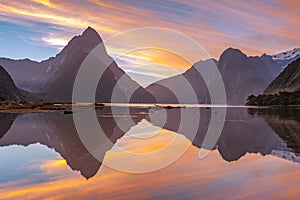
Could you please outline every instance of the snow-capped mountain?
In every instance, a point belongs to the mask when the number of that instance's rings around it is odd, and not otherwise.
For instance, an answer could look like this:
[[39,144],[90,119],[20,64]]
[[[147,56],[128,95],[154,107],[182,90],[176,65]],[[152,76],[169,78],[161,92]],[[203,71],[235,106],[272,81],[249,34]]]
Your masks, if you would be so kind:
[[300,59],[300,48],[295,48],[293,49],[288,51],[273,55],[271,55],[273,60],[274,61],[276,62],[284,68],[289,64],[294,61],[298,59],[299,57]]
[[298,56],[300,56],[300,48],[295,48],[292,50],[288,51],[273,55],[272,54],[272,58],[274,61],[279,60],[288,60],[296,58]]
[[286,150],[272,150],[271,153],[271,155],[287,160],[294,162],[300,163],[300,156],[299,154],[294,152],[291,149],[290,151]]
[[278,77],[271,82],[268,86],[265,91],[265,93],[269,94],[273,94],[282,91],[287,91],[292,92],[296,91],[300,89],[300,58],[295,61],[289,64],[288,65],[279,75]]

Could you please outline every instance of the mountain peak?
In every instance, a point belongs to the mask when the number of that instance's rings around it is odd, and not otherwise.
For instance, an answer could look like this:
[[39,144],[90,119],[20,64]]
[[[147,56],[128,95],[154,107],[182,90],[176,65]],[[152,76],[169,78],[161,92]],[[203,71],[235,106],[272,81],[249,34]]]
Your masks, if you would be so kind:
[[98,40],[102,41],[102,40],[100,36],[97,32],[96,30],[89,26],[87,27],[89,28],[86,28],[80,37],[86,38],[90,40]]
[[82,35],[91,34],[97,34],[98,36],[98,34],[95,29],[94,29],[90,26],[89,26],[83,31]]
[[223,53],[223,54],[226,53],[235,53],[236,54],[237,53],[242,54],[244,53],[240,50],[235,48],[230,47],[226,49]]
[[247,57],[241,50],[230,47],[224,51],[221,55],[219,61],[223,60],[223,59],[227,60],[231,58],[235,58],[236,59],[244,57],[246,58]]
[[219,62],[218,61],[212,58],[211,59],[203,60],[197,62],[191,67],[197,68],[195,69],[199,68],[197,69],[204,67],[212,67],[210,66],[215,65]]
[[96,31],[96,30],[90,27],[86,28],[82,34],[77,36],[73,37],[69,42],[64,48],[56,57],[60,55],[63,57],[63,55],[69,54],[71,52],[79,48],[85,49],[83,50],[88,53],[98,45],[103,42],[100,36]]

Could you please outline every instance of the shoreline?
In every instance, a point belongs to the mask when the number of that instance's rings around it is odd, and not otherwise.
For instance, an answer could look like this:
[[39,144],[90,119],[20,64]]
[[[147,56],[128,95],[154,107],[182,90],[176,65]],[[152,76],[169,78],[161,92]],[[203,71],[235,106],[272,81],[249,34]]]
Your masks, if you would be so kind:
[[88,104],[80,104],[76,105],[71,103],[22,103],[6,102],[2,102],[4,103],[0,103],[0,113],[39,113],[60,112],[64,112],[64,114],[69,114],[73,111],[73,107],[80,108],[89,108],[93,107],[96,109],[101,109],[107,106],[104,106],[106,105],[102,103]]
[[[115,105],[110,103],[106,104],[102,103],[81,104],[63,103],[24,103],[6,102],[2,102],[0,105],[0,113],[43,113],[58,112],[62,112],[65,114],[72,114],[74,108],[90,108],[94,107],[96,109],[102,109],[106,107],[111,107]],[[251,106],[243,105],[245,106],[237,105],[223,105],[225,106],[218,105],[200,104],[196,105],[180,104],[150,104],[153,106],[149,106],[149,104],[144,104],[133,104],[130,106],[139,108],[142,105],[143,108],[160,108],[169,109],[200,108],[224,107],[231,108],[237,108],[260,109],[285,109],[296,108],[296,109],[300,108],[300,105],[283,105],[261,106]],[[124,106],[126,105],[117,105],[114,106]],[[127,106],[126,107],[131,104],[126,104]]]

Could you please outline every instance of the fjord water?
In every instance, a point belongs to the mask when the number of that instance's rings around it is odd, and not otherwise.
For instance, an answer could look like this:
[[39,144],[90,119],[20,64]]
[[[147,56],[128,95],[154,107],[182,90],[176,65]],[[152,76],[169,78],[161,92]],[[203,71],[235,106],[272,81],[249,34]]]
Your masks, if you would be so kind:
[[[0,199],[39,199],[43,198],[72,199],[76,198],[88,199],[210,199],[231,198],[235,199],[248,198],[254,199],[271,198],[296,198],[299,194],[298,186],[300,182],[300,108],[266,108],[228,107],[224,128],[215,146],[209,155],[200,160],[198,154],[203,142],[211,116],[211,108],[207,107],[166,109],[159,108],[153,109],[146,107],[131,107],[129,116],[124,108],[120,105],[113,116],[111,106],[97,111],[97,115],[99,123],[111,143],[103,148],[107,151],[100,155],[101,160],[94,158],[83,144],[75,128],[72,115],[57,113],[0,114]],[[112,163],[120,169],[133,168],[137,170],[149,167],[150,164],[162,162],[172,155],[161,152],[159,156],[142,162],[138,159],[128,158],[124,151],[139,154],[144,154],[152,152],[158,152],[171,142],[175,153],[183,145],[190,145],[186,152],[177,160],[167,167],[148,173],[126,173],[109,167],[104,163]],[[191,136],[189,123],[199,123],[195,137]],[[200,122],[194,122],[196,110],[200,113]],[[182,121],[181,116],[190,116],[188,120]],[[165,116],[164,121],[158,116]]]

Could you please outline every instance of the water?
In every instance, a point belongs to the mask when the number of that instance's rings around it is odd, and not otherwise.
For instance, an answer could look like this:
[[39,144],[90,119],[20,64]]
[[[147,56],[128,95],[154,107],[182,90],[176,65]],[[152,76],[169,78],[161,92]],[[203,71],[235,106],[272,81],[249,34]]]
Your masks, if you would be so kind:
[[[123,106],[117,106],[112,117],[112,108],[108,107],[97,111],[97,117],[103,131],[110,142],[94,141],[103,146],[96,159],[81,140],[75,128],[72,115],[57,113],[0,114],[0,199],[38,199],[45,198],[68,199],[222,199],[230,199],[295,198],[299,197],[300,171],[300,108],[257,109],[242,107],[227,107],[227,114],[223,130],[212,150],[205,158],[199,159],[199,149],[206,149],[203,143],[213,110],[204,106],[176,109],[150,109],[146,106],[130,107],[130,116]],[[201,114],[196,133],[192,134],[197,112]],[[184,121],[180,116],[185,116]]]

